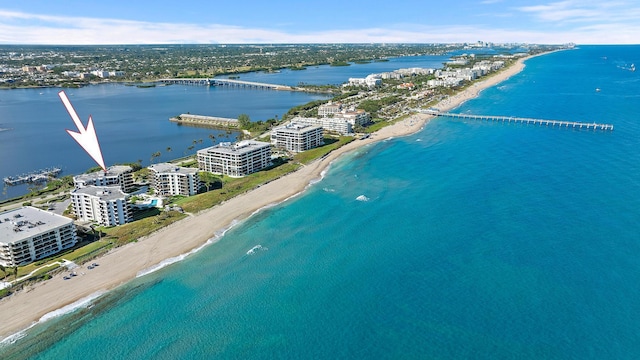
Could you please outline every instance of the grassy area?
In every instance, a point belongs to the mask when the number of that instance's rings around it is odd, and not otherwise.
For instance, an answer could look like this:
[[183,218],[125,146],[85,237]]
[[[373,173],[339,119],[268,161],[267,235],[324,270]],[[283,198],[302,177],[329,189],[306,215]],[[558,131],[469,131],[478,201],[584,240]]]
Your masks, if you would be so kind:
[[341,136],[337,139],[333,138],[324,138],[325,145],[299,153],[294,156],[294,160],[303,164],[307,164],[314,160],[322,157],[354,140],[354,137],[350,136]]
[[[40,267],[44,266],[44,265],[62,261],[64,259],[75,262],[81,262],[80,260],[88,255],[92,255],[102,249],[111,247],[111,242],[102,240],[89,243],[83,246],[80,246],[72,250],[68,250],[50,257],[18,268],[18,277],[26,275]],[[47,271],[54,269],[56,267],[50,267]]]
[[178,199],[173,203],[183,208],[185,212],[195,213],[214,206],[224,201],[251,190],[263,184],[267,183],[298,169],[301,165],[292,163],[285,163],[270,169],[257,172],[241,178],[231,178],[225,177],[223,180],[223,185],[222,189],[218,189],[186,198]]
[[377,121],[370,125],[365,128],[366,133],[373,133],[381,129],[394,123],[396,121],[379,120],[381,121]]
[[157,215],[143,218],[137,221],[114,227],[99,229],[106,234],[106,238],[102,239],[109,241],[115,246],[120,246],[135,241],[177,221],[187,216],[186,215],[176,211],[163,211]]

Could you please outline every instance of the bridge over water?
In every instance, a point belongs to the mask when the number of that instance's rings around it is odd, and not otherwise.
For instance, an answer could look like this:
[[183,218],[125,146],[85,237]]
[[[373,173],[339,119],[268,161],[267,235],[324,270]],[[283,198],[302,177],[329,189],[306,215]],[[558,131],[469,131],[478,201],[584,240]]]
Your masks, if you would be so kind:
[[612,124],[596,123],[589,123],[572,121],[552,120],[529,118],[502,116],[482,115],[460,114],[442,112],[436,109],[419,109],[416,111],[435,116],[449,117],[451,118],[464,119],[513,123],[540,125],[562,128],[577,128],[596,129],[613,131],[614,127]]
[[273,84],[247,81],[230,79],[204,78],[170,78],[166,79],[160,79],[158,82],[176,84],[194,85],[209,86],[221,86],[240,87],[260,89],[281,90],[291,91],[295,90],[294,88],[286,85]]

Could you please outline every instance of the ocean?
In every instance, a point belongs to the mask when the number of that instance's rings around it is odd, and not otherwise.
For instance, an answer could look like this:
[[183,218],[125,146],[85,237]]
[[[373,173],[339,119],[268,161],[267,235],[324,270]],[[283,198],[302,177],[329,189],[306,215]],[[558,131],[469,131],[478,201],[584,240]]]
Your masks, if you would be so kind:
[[92,304],[29,329],[25,337],[2,348],[2,358],[57,359],[175,359],[210,358],[233,359],[636,359],[640,354],[640,242],[640,123],[640,73],[628,71],[631,63],[640,63],[640,46],[583,46],[527,60],[524,71],[457,108],[457,112],[614,124],[616,131],[582,130],[437,118],[414,135],[388,140],[356,150],[331,165],[324,178],[293,199],[263,211],[232,228],[211,245],[182,261],[140,278],[95,300]]

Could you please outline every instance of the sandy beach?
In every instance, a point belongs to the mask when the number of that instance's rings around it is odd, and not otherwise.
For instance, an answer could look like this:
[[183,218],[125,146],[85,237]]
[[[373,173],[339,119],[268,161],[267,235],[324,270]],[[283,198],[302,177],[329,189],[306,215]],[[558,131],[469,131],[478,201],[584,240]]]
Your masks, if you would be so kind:
[[[73,270],[79,275],[70,280],[63,280],[63,274],[56,275],[52,279],[44,281],[16,293],[0,301],[1,339],[27,328],[47,314],[101,292],[106,292],[134,279],[140,273],[153,268],[169,259],[178,257],[198,248],[235,223],[246,219],[258,210],[270,205],[279,203],[301,192],[315,180],[321,178],[323,171],[334,161],[342,155],[360,147],[393,137],[405,136],[419,131],[433,117],[425,114],[416,114],[410,118],[379,130],[367,139],[354,141],[334,151],[327,156],[303,167],[297,171],[200,213],[173,224],[139,241],[112,250],[95,261],[100,265],[90,270],[83,266]],[[477,96],[482,90],[500,83],[523,69],[526,57],[521,59],[508,68],[482,81],[478,81],[465,90],[442,101],[436,107],[443,111],[451,110],[466,101]]]

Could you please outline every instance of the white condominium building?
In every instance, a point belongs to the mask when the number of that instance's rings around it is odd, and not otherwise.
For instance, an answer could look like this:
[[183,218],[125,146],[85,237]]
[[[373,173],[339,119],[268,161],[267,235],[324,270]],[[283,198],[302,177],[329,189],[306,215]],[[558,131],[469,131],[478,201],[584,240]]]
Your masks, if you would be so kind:
[[353,134],[353,127],[351,123],[344,118],[336,117],[316,118],[296,117],[291,120],[292,124],[293,123],[321,126],[324,130],[336,132],[343,135]]
[[275,146],[294,152],[301,152],[324,144],[323,133],[323,127],[305,124],[291,123],[286,125],[274,128],[271,132],[271,143]]
[[334,103],[330,101],[328,103],[319,105],[318,110],[318,116],[321,117],[325,117],[338,113],[342,111],[342,103],[338,102]]
[[344,119],[349,122],[353,126],[357,126],[355,125],[364,126],[370,122],[370,117],[368,113],[361,109],[353,111],[344,111],[340,113],[334,114],[334,118]]
[[153,172],[153,177],[151,185],[156,195],[167,196],[179,195],[190,196],[197,194],[202,185],[198,174],[199,170],[194,168],[186,168],[167,163],[160,163],[147,167]]
[[197,151],[197,156],[199,169],[216,174],[227,175],[233,177],[241,177],[258,171],[270,165],[271,163],[271,149],[269,143],[247,140],[236,143],[221,143],[214,146],[203,149]]
[[128,203],[128,196],[118,186],[100,187],[90,185],[83,188],[72,190],[71,195],[73,210],[77,218],[84,221],[93,221],[105,226],[115,226],[127,223],[133,220],[130,206]]
[[71,219],[49,212],[28,206],[0,213],[0,264],[6,267],[21,266],[57,253],[73,246],[77,243],[76,228]]
[[99,171],[87,174],[78,175],[73,177],[75,189],[79,189],[90,185],[97,186],[119,186],[123,192],[128,193],[134,190],[133,173],[133,168],[125,165],[116,165],[107,168],[107,172]]

